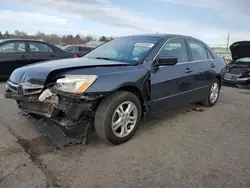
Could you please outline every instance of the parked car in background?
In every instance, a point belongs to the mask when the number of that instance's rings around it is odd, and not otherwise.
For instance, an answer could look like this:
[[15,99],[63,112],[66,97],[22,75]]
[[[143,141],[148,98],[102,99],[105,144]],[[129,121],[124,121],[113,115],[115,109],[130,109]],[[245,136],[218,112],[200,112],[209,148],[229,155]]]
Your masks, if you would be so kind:
[[105,43],[104,41],[90,41],[88,42],[84,45],[95,48]]
[[74,53],[70,52],[66,52],[63,50],[53,45],[46,42],[34,40],[18,39],[7,39],[5,40],[0,40],[0,61],[1,65],[0,74],[0,79],[4,79],[8,78],[13,71],[14,70],[19,67],[38,62],[65,58],[72,58],[77,56]]
[[249,85],[250,83],[250,41],[238,41],[240,42],[236,42],[231,45],[230,48],[232,56],[232,61],[229,65],[225,74],[224,79],[223,77],[223,82],[228,85]]
[[221,79],[225,71],[226,64],[224,60],[213,52],[208,45],[197,39],[190,37],[178,35],[140,35],[117,38],[106,43],[96,48],[83,57],[74,60],[70,59],[42,63],[28,66],[17,69],[13,72],[8,82],[5,97],[16,100],[19,108],[25,112],[40,115],[55,122],[66,130],[74,129],[76,126],[85,127],[94,126],[98,135],[104,140],[113,144],[120,144],[129,140],[134,134],[139,124],[141,118],[175,107],[195,102],[200,102],[204,105],[210,107],[215,105],[219,97],[221,85]]
[[64,46],[60,48],[68,52],[72,52],[76,54],[77,54],[78,57],[82,57],[83,56],[95,48],[93,47],[91,47],[83,45],[66,45],[68,46]]

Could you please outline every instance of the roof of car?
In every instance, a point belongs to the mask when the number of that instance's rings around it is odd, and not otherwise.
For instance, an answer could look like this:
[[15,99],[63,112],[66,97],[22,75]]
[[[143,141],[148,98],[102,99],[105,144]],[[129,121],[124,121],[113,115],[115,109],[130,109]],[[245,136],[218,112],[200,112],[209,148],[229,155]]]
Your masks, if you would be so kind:
[[191,36],[184,35],[178,34],[140,34],[138,35],[131,35],[127,37],[131,37],[141,36],[152,37],[160,37],[169,39],[179,37],[181,38],[192,39],[196,41],[200,42],[204,44],[208,47],[208,45],[201,40],[193,37]]
[[0,42],[11,41],[32,41],[41,42],[45,42],[41,40],[29,39],[23,39],[17,38],[13,38],[11,39],[1,39]]
[[138,35],[130,35],[130,37],[142,36],[151,37],[160,37],[165,38],[163,37],[168,38],[170,38],[168,39],[178,37],[191,39],[202,42],[203,43],[204,43],[203,41],[194,37],[186,35],[176,34],[140,34]]
[[130,35],[133,36],[143,36],[154,37],[158,37],[156,36],[161,37],[186,37],[191,38],[189,37],[193,38],[190,36],[189,36],[178,34],[140,34],[138,35]]

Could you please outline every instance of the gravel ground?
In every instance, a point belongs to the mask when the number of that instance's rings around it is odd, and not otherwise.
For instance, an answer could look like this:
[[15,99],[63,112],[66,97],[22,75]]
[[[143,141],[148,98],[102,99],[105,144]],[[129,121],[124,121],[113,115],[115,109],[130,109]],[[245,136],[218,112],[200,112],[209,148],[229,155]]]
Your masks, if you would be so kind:
[[168,111],[157,115],[147,122],[142,122],[141,127],[131,141],[119,146],[112,146],[104,143],[95,135],[91,136],[87,146],[77,146],[69,147],[62,151],[55,151],[48,141],[37,130],[34,125],[24,118],[19,116],[14,101],[3,99],[4,83],[0,83],[0,188],[47,188],[51,187],[90,188],[124,188],[129,187],[133,188],[182,187],[192,188],[199,187],[211,188],[218,187],[250,187],[250,114],[250,90],[223,87],[218,104],[212,108],[204,108],[203,112],[191,110],[197,105],[193,105]]

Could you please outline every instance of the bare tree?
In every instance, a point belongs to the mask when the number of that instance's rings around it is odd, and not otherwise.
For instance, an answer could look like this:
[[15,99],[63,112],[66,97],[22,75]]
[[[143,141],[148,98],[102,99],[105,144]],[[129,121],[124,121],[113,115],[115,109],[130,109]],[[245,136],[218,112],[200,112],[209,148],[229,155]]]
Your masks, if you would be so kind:
[[[79,44],[84,44],[88,42],[96,40],[93,36],[89,35],[85,36],[80,36],[82,35],[78,34],[74,36],[70,34],[60,36],[56,34],[52,34],[48,35],[44,33],[39,31],[34,35],[29,35],[22,31],[16,30],[12,33],[14,34],[10,34],[7,30],[3,35],[0,31],[0,39],[2,38],[6,39],[11,38],[16,38],[33,39],[45,41],[49,42],[56,45],[60,45]],[[111,37],[102,36],[99,40],[105,42],[113,38]]]

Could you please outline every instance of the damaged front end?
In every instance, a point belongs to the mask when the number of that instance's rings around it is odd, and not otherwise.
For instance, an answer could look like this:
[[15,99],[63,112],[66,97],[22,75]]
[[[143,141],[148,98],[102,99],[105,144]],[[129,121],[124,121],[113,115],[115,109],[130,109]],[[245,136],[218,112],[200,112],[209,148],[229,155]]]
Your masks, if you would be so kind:
[[247,86],[249,86],[250,84],[250,66],[245,64],[240,64],[236,63],[238,64],[232,64],[228,66],[227,71],[224,76],[224,80],[223,78],[224,84],[230,85]]
[[224,76],[223,82],[227,85],[241,86],[245,86],[249,87],[250,83],[250,41],[240,41],[233,43],[230,47],[230,49],[232,57],[232,63],[227,67],[227,71]]
[[[42,121],[39,124],[45,132],[46,136],[55,137],[49,139],[54,141],[56,143],[57,147],[61,148],[65,146],[80,143],[86,143],[86,137],[88,132],[92,132],[94,128],[93,123],[96,108],[101,99],[108,94],[104,93],[84,94],[67,93],[62,91],[57,90],[53,87],[50,87],[44,90],[42,86],[34,88],[17,85],[9,81],[8,81],[6,85],[6,89],[5,96],[7,98],[15,99],[17,103],[19,108],[23,111],[25,115],[29,115],[31,117],[38,117],[39,121]],[[33,122],[36,119],[32,118]]]

